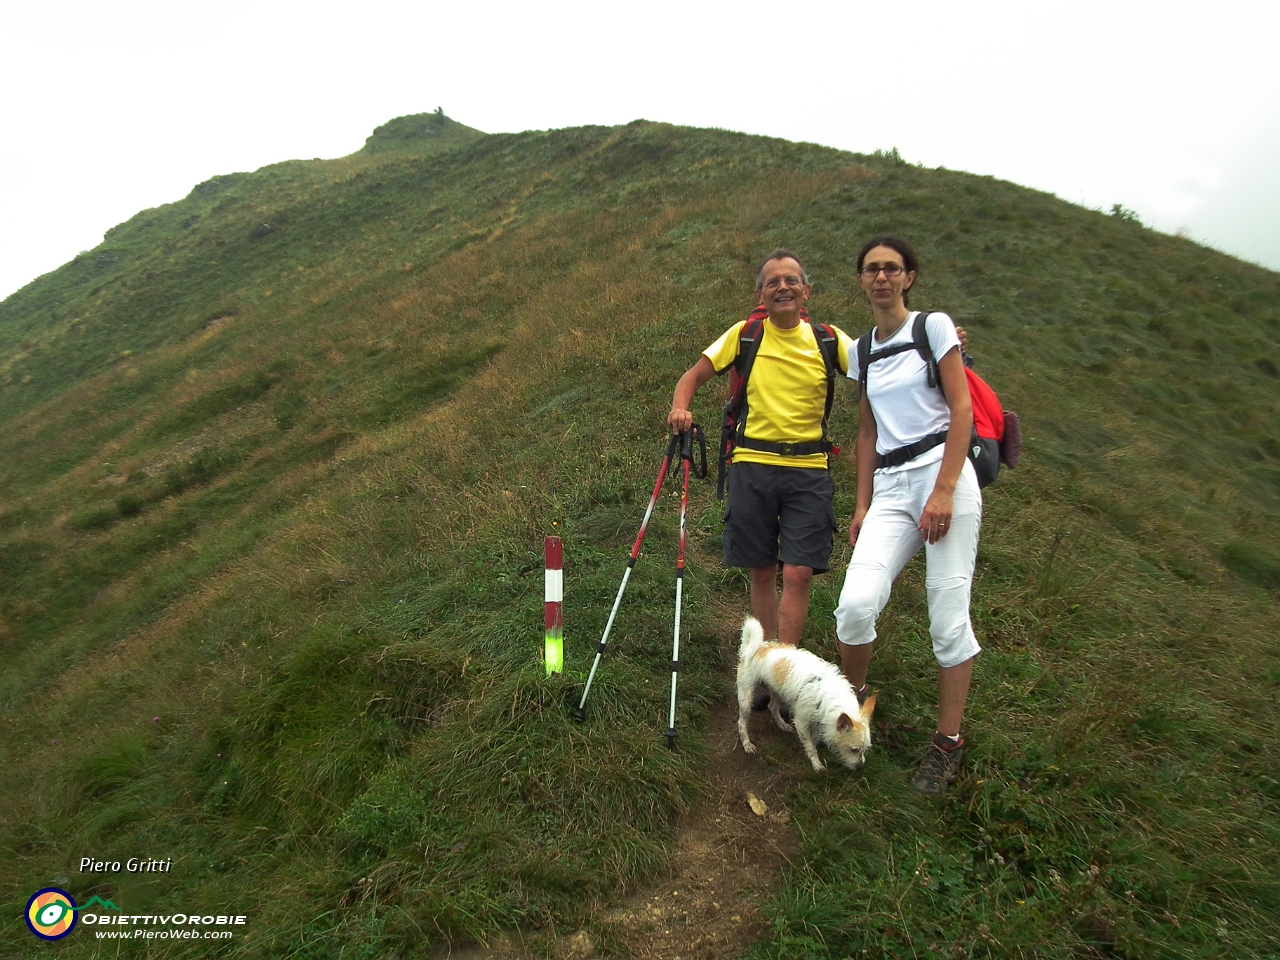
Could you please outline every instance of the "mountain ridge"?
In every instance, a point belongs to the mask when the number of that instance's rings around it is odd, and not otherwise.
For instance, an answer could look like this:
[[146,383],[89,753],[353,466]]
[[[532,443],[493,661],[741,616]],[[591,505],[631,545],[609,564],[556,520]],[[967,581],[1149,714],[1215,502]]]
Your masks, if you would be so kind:
[[[6,850],[17,867],[3,897],[17,908],[52,877],[73,877],[74,850],[167,849],[176,872],[144,895],[158,903],[231,901],[275,918],[235,944],[234,955],[424,949],[510,930],[584,924],[609,942],[608,904],[663,876],[676,816],[698,806],[711,717],[724,697],[746,585],[718,561],[719,506],[706,488],[693,489],[677,752],[661,744],[670,638],[671,505],[664,496],[581,728],[568,721],[660,458],[669,390],[697,352],[751,308],[755,262],[777,244],[800,250],[814,278],[813,314],[856,335],[870,323],[848,260],[868,235],[894,229],[920,249],[919,306],[945,310],[969,329],[982,372],[1026,423],[1025,463],[989,489],[973,616],[984,646],[972,710],[973,764],[938,813],[907,796],[904,773],[933,699],[920,572],[909,569],[882,624],[877,749],[865,777],[808,779],[784,742],[769,757],[794,783],[787,801],[806,833],[768,911],[760,952],[836,956],[939,940],[982,956],[1035,950],[1257,950],[1274,938],[1275,730],[1277,552],[1267,536],[1280,512],[1277,370],[1280,276],[1191,243],[1000,181],[801,144],[640,121],[624,126],[479,136],[433,154],[382,148],[331,161],[291,161],[212,180],[109,231],[103,245],[0,302],[0,629]],[[546,680],[537,661],[543,536],[566,539],[567,675]],[[836,577],[818,584],[805,642],[828,655]],[[853,463],[834,463],[842,519],[852,511]],[[832,415],[833,436],[853,437],[857,417],[846,393]],[[145,893],[104,882],[91,890],[133,910]],[[695,412],[714,427],[719,384],[709,384]],[[939,879],[932,889],[912,880],[922,863]]]

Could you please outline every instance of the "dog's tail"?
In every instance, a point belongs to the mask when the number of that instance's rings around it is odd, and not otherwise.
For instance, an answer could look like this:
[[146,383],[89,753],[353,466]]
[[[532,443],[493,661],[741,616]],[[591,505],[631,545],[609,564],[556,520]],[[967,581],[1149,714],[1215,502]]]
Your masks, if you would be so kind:
[[751,650],[764,642],[764,635],[762,625],[753,617],[747,617],[743,625],[738,653],[740,661],[750,655]]

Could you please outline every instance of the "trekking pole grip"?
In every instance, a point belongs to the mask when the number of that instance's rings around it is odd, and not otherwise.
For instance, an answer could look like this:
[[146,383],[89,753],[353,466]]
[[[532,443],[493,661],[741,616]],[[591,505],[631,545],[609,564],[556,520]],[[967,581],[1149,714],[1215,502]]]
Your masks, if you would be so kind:
[[665,458],[673,459],[679,454],[681,439],[684,435],[684,432],[677,432],[673,431],[670,436],[665,454]]

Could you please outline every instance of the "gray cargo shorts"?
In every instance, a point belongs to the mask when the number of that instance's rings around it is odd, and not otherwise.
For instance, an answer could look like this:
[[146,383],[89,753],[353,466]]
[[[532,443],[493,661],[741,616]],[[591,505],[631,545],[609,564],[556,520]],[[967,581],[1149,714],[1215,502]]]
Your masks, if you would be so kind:
[[736,463],[729,470],[723,535],[724,561],[727,566],[757,568],[781,563],[811,568],[817,574],[829,569],[836,523],[833,500],[833,484],[829,470],[744,463]]

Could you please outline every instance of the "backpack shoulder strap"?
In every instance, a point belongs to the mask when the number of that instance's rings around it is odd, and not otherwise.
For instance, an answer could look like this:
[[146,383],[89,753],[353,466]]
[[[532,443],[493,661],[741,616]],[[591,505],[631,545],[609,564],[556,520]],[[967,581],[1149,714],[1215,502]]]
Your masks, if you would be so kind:
[[866,389],[869,365],[877,360],[913,349],[918,352],[925,364],[928,384],[932,388],[942,389],[937,363],[928,338],[926,322],[931,313],[918,310],[912,324],[912,340],[910,344],[901,343],[883,350],[872,352],[872,339],[874,327],[861,337],[857,344],[859,367],[859,387],[857,393],[858,398]]
[[748,400],[747,383],[765,334],[765,316],[753,313],[740,329],[738,354],[734,361],[730,389],[730,396],[725,408],[726,423],[734,423],[736,440],[740,442],[745,433],[745,426],[748,410]]
[[932,388],[940,388],[940,380],[937,362],[928,338],[926,323],[929,313],[921,310],[915,317],[912,330],[913,345],[924,361],[926,365],[928,385]]
[[856,347],[859,369],[859,374],[857,386],[855,390],[855,403],[859,401],[866,388],[871,350],[871,343],[874,327],[857,340]]
[[738,352],[733,362],[728,368],[730,381],[727,400],[723,410],[718,469],[718,498],[723,499],[729,461],[734,447],[743,437],[747,407],[747,381],[763,338],[765,315],[762,308],[757,308],[740,327]]
[[739,334],[739,348],[732,367],[738,379],[733,386],[733,401],[741,400],[745,403],[746,383],[763,339],[764,329],[764,319],[753,314],[743,325]]
[[828,421],[833,405],[836,375],[840,372],[839,363],[838,339],[832,328],[825,324],[811,322],[811,327],[820,352],[823,358],[826,372],[826,396],[822,424],[822,440],[826,442],[828,435]]
[[833,377],[838,373],[842,375],[847,373],[847,370],[841,369],[839,362],[839,347],[837,335],[829,325],[815,322],[810,322],[812,327],[818,347],[823,357],[827,370],[828,376]]

